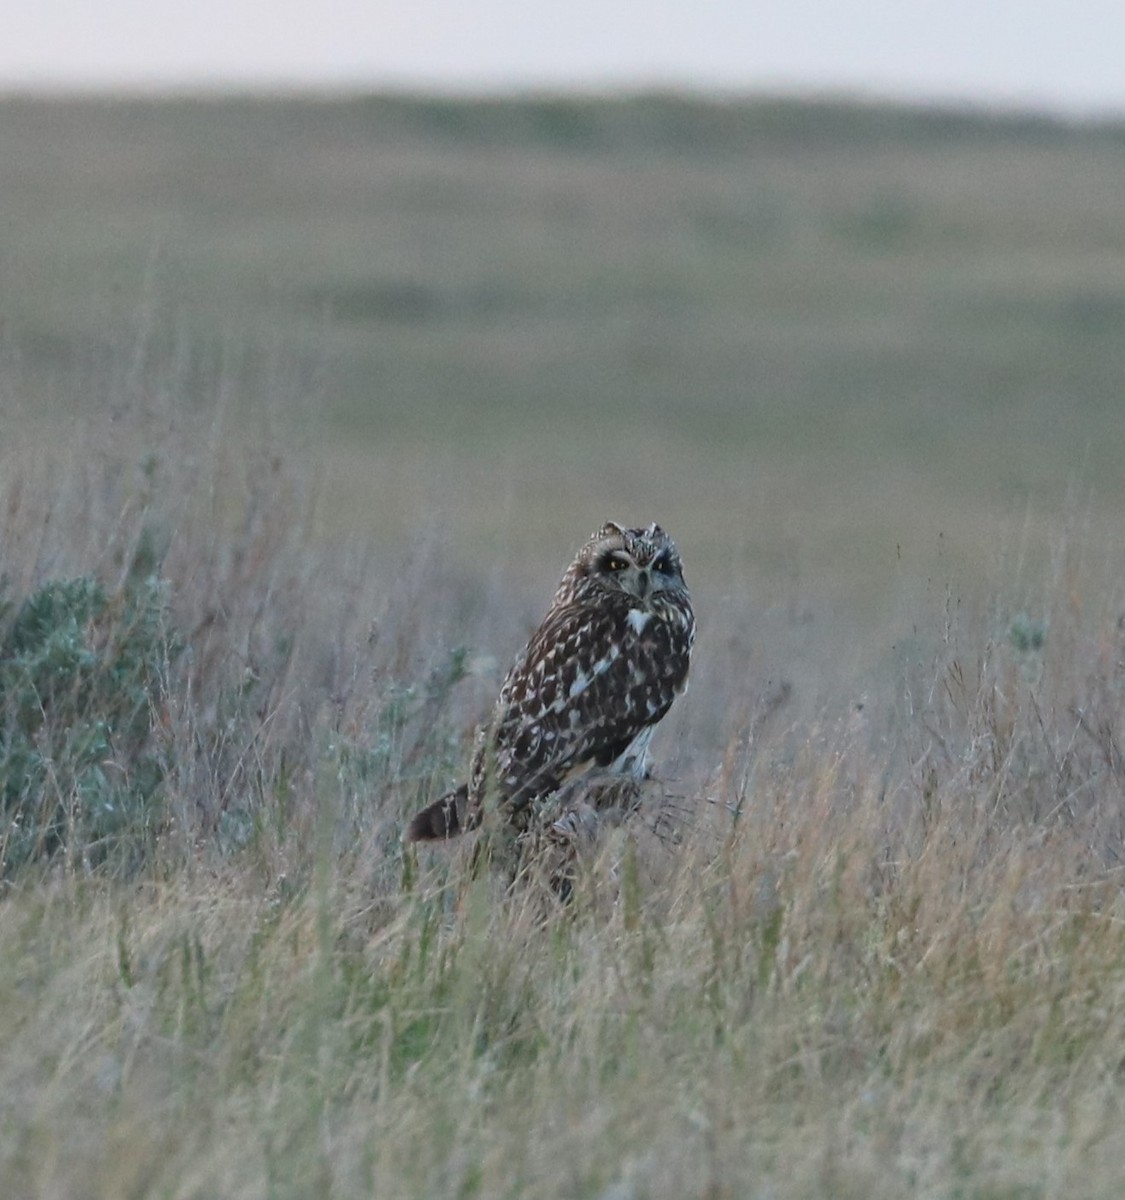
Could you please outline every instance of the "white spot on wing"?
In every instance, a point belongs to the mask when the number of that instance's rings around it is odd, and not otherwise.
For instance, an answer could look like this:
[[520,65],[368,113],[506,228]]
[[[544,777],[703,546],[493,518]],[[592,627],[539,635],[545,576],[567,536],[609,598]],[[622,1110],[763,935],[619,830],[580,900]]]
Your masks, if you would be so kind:
[[569,688],[568,696],[572,699],[582,694],[592,683],[599,676],[605,673],[620,656],[620,647],[614,645],[609,650],[606,655],[596,661],[592,666],[589,674],[583,672],[579,673]]
[[620,648],[614,644],[605,656],[595,662],[592,669],[595,677],[607,671],[612,664],[620,655]]

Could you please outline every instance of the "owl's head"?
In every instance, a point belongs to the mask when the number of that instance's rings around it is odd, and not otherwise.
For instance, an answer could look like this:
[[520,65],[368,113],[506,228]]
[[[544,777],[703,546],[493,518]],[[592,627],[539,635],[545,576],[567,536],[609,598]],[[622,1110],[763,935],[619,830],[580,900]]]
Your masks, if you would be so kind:
[[626,528],[614,522],[607,522],[582,548],[568,574],[577,583],[611,592],[623,592],[647,604],[664,592],[687,593],[681,559],[673,540],[656,523],[644,528]]

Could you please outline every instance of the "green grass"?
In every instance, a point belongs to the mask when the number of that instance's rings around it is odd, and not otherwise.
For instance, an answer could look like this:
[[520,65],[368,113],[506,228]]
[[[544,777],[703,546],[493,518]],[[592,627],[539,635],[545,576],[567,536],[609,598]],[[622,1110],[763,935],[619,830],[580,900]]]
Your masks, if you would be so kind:
[[[0,918],[0,1171],[5,1195],[38,1198],[529,1197],[605,1200],[1119,1196],[1125,993],[1121,577],[1122,131],[950,114],[767,103],[711,105],[660,97],[627,102],[2,102],[0,201],[8,226],[0,416],[1,647],[29,597],[97,597],[88,621],[59,611],[32,670],[0,663],[0,761],[26,827],[35,812],[69,814],[19,862],[6,857]],[[661,520],[679,541],[702,625],[691,687],[654,745],[673,803],[607,838],[561,913],[536,891],[471,877],[468,846],[403,857],[403,819],[458,778],[477,722],[575,546],[605,515]],[[148,760],[161,770],[110,839],[79,817]],[[67,733],[98,725],[99,710],[131,729],[76,760]],[[150,581],[137,643],[121,620],[140,577]],[[32,744],[39,774],[18,770]]]

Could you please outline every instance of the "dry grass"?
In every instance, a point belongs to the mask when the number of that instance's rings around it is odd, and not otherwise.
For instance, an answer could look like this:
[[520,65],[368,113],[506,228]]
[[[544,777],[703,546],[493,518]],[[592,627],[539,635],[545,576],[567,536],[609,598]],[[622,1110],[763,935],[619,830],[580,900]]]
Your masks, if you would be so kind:
[[483,654],[508,644],[491,631],[524,618],[518,604],[490,605],[497,582],[457,578],[426,548],[404,570],[310,535],[317,483],[305,460],[259,432],[254,453],[213,412],[173,419],[158,405],[129,411],[130,445],[100,443],[95,424],[52,457],[6,451],[2,506],[9,597],[18,600],[52,576],[91,573],[120,588],[142,537],[161,548],[175,623],[189,643],[164,680],[159,738],[169,769],[157,847],[138,868],[89,871],[75,850],[11,877],[0,905],[0,1172],[6,1195],[35,1198],[370,1196],[663,1198],[700,1197],[1116,1197],[1125,1179],[1116,1142],[1125,1098],[1125,949],[1121,622],[1080,610],[1068,587],[1068,550],[1059,552],[1044,643],[1025,620],[1003,642],[951,616],[934,661],[900,674],[898,693],[797,718],[730,653],[704,658],[692,692],[694,712],[662,748],[678,764],[677,807],[615,834],[563,912],[468,875],[457,851],[404,860],[398,841],[404,815],[454,776],[467,732],[499,668]]

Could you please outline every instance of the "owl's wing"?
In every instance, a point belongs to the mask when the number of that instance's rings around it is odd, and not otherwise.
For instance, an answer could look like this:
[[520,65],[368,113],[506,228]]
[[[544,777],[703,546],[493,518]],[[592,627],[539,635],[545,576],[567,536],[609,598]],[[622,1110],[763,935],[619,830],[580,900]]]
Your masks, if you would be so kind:
[[661,720],[686,682],[693,627],[690,610],[672,610],[671,620],[630,607],[626,596],[591,607],[576,605],[553,610],[533,636],[504,683],[479,762],[480,772],[491,774],[476,791],[492,790],[511,813],[560,786],[575,769],[608,764],[621,755],[643,729]]

